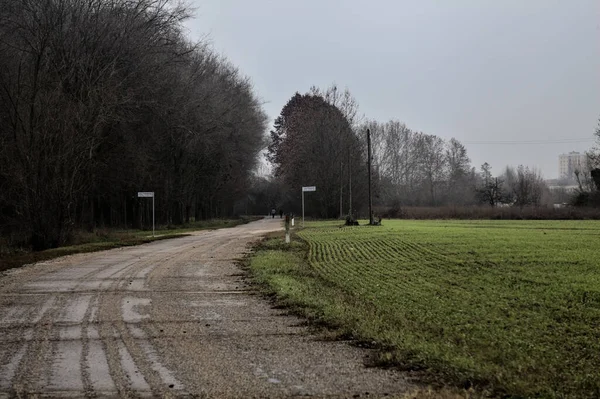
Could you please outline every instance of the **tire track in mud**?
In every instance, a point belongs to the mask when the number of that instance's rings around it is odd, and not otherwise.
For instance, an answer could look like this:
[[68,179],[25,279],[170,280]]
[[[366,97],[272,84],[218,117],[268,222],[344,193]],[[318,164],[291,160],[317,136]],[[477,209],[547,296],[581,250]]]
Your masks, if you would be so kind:
[[48,343],[43,341],[49,337],[49,327],[55,307],[60,305],[55,303],[56,297],[52,295],[32,295],[27,298],[29,302],[23,306],[19,292],[22,288],[23,280],[27,281],[47,275],[70,265],[62,265],[51,261],[41,263],[34,267],[30,265],[23,268],[0,273],[0,309],[10,308],[9,312],[0,320],[0,331],[5,339],[12,347],[3,346],[4,350],[0,356],[0,389],[9,389],[15,395],[29,388],[30,383],[23,380],[22,375],[27,372],[29,365],[35,359],[34,354],[47,352]]
[[[386,392],[401,392],[407,388],[406,379],[392,372],[365,368],[363,362],[366,352],[340,343],[324,342],[306,332],[299,320],[271,307],[252,289],[248,290],[236,261],[249,251],[247,245],[267,232],[281,229],[281,222],[269,220],[230,229],[205,232],[192,236],[123,249],[63,258],[53,263],[33,265],[0,279],[0,395],[101,397],[173,397],[177,396],[242,398],[249,397],[350,397],[364,394],[366,390],[381,396]],[[2,386],[2,377],[12,372],[9,385]]]
[[[100,338],[107,353],[110,374],[115,384],[119,396],[126,397],[132,397],[136,389],[145,388],[149,389],[153,396],[166,397],[165,385],[160,376],[152,367],[150,360],[146,357],[142,348],[136,342],[124,320],[123,303],[125,297],[122,292],[126,292],[132,296],[143,296],[144,291],[125,291],[139,273],[152,266],[152,262],[157,262],[152,258],[149,262],[136,265],[130,268],[101,293],[99,293],[98,316]],[[123,367],[123,363],[129,363],[130,371]],[[134,376],[139,369],[141,376]],[[166,258],[163,262],[168,262],[171,258]]]
[[[107,295],[114,296],[111,288],[122,281],[124,276],[128,276],[128,270],[143,268],[152,263],[152,259],[140,259],[107,276],[113,281],[105,287],[100,286],[89,301],[96,306],[88,306],[81,327],[82,353],[80,360],[84,390],[87,397],[96,397],[96,391],[90,369],[92,358],[91,342],[96,342],[96,352],[101,352],[95,356],[104,356],[107,368],[106,372],[111,382],[101,381],[104,389],[114,389],[121,397],[131,397],[129,390],[131,383],[131,378],[126,378],[127,374],[123,369],[118,348],[119,336],[112,326],[110,320],[106,321],[101,318],[100,311],[102,302]],[[120,310],[112,315],[114,317],[121,314]],[[117,342],[117,350],[111,343]],[[104,359],[95,359],[96,362],[100,362]],[[144,377],[139,375],[138,379]]]
[[[55,327],[56,322],[69,300],[69,293],[58,293],[54,295],[41,295],[39,303],[44,302],[38,314],[30,323],[23,323],[28,319],[22,318],[19,322],[17,331],[23,338],[23,343],[16,353],[8,367],[15,369],[10,381],[13,393],[19,396],[39,391],[49,385],[52,374],[54,357],[51,355],[58,352],[56,346],[59,339],[59,327]],[[81,282],[75,284],[70,290],[74,291],[86,280],[101,272],[103,270],[92,270],[77,279]],[[57,271],[53,270],[49,273],[40,273],[44,276]],[[36,308],[35,304],[30,307],[30,312]],[[18,356],[24,351],[23,356]],[[7,353],[12,352],[8,349]]]
[[[202,242],[196,242],[188,251],[179,253],[176,260],[152,269],[148,275],[147,284],[154,297],[150,309],[153,322],[140,324],[168,366],[176,370],[183,365],[177,363],[178,358],[188,364],[189,354],[188,341],[198,339],[198,328],[204,327],[205,323],[194,318],[190,301],[197,297],[214,294],[227,296],[244,293],[237,288],[244,283],[240,280],[232,288],[215,286],[210,280],[216,276],[220,282],[221,275],[205,274],[207,265],[220,269],[222,265],[228,268],[232,275],[240,273],[234,262],[242,258],[248,251],[247,242],[258,239],[257,235],[230,236],[226,229]],[[191,367],[182,366],[189,372],[179,374],[180,379],[188,389],[196,395],[212,397],[203,384],[200,376],[203,372],[199,368],[190,373]],[[168,293],[176,293],[179,295],[166,299],[162,296],[161,291]],[[202,273],[200,278],[196,275],[190,276],[190,269]],[[171,290],[168,284],[165,291],[165,280],[170,280]],[[220,299],[213,299],[210,303],[221,303]],[[175,307],[178,312],[176,316],[172,313]],[[202,280],[201,287],[196,285]],[[239,245],[241,239],[244,245]],[[222,257],[225,252],[228,257]]]
[[[141,276],[145,287],[150,272],[159,269],[164,271],[151,274],[155,277],[165,275],[170,260],[179,256],[190,257],[189,252],[198,242],[174,242],[173,246],[145,255],[143,259],[133,252],[125,259],[119,258],[88,271],[78,265],[90,258],[96,258],[97,254],[76,255],[25,267],[0,275],[0,310],[8,309],[7,313],[0,316],[0,331],[3,338],[0,342],[0,392],[7,390],[15,395],[35,394],[50,388],[56,363],[61,361],[62,338],[79,339],[80,345],[78,365],[81,389],[86,397],[95,397],[97,389],[90,373],[90,364],[98,354],[105,357],[111,380],[112,390],[123,396],[136,396],[131,393],[140,387],[147,388],[152,395],[166,396],[170,394],[164,379],[169,376],[162,366],[156,364],[156,353],[152,347],[135,342],[149,335],[141,329],[137,329],[137,336],[130,331],[135,328],[126,323],[123,317],[123,306],[126,296],[141,297],[151,295],[143,286],[131,291],[130,284]],[[63,323],[60,319],[69,319],[69,305],[81,306],[82,298],[86,298],[82,318],[75,323]],[[67,286],[58,291],[43,288],[57,279],[63,279]],[[203,245],[208,249],[221,239],[222,234],[218,234]],[[117,250],[107,252],[108,257],[114,256]],[[75,278],[71,273],[71,268],[75,268]],[[177,383],[177,388],[182,389],[181,384]],[[139,371],[142,375],[132,375]]]
[[[89,280],[115,267],[117,268],[105,277],[111,279],[136,265],[136,270],[153,262],[152,256],[148,259],[128,260],[123,263],[111,264],[85,272],[76,278],[74,283],[64,292],[37,294],[35,290],[29,292],[28,298],[35,298],[30,305],[20,311],[9,312],[13,315],[21,314],[19,318],[11,321],[9,329],[13,348],[7,348],[0,359],[1,371],[7,370],[2,376],[6,386],[15,395],[19,396],[31,394],[47,389],[51,382],[54,362],[60,360],[60,352],[57,346],[61,338],[61,332],[66,326],[58,319],[67,316],[68,303],[77,303],[81,296],[78,290],[89,285]],[[82,345],[82,349],[79,364],[82,386],[85,396],[94,397],[94,391],[88,371],[89,365],[89,324],[97,312],[91,304],[97,303],[102,293],[102,282],[87,303],[79,334]],[[21,279],[13,278],[3,284],[0,306],[5,307],[12,302],[18,301],[21,296],[17,290],[20,280],[33,274],[28,280],[46,281],[42,277],[51,276],[71,267],[74,262],[67,261],[64,265],[50,265],[51,270],[16,273]],[[6,331],[5,321],[9,315],[0,322],[0,331]],[[31,317],[32,313],[37,316]]]
[[[208,236],[203,242],[195,242],[187,246],[185,251],[180,251],[170,258],[162,261],[160,265],[152,268],[145,274],[145,287],[151,296],[147,304],[149,318],[152,322],[142,322],[135,326],[121,322],[119,327],[133,349],[134,359],[143,363],[143,369],[152,374],[155,381],[163,383],[156,383],[159,393],[154,393],[164,397],[170,397],[174,392],[170,390],[165,392],[164,387],[168,386],[175,389],[176,396],[188,394],[183,388],[189,381],[183,384],[177,379],[157,360],[160,343],[155,337],[161,336],[161,329],[156,326],[161,317],[169,313],[157,311],[160,307],[158,303],[163,302],[164,295],[176,293],[180,294],[181,286],[172,289],[160,290],[165,284],[165,279],[180,275],[180,271],[187,262],[199,260],[199,255],[218,251],[231,244],[231,239],[222,244],[223,236],[215,232],[213,236]],[[134,334],[145,336],[148,340],[145,347],[135,346]],[[175,325],[180,324],[179,328],[184,328],[188,321],[177,321]],[[154,358],[153,362],[144,362],[143,357],[144,351],[147,358]],[[178,356],[186,356],[190,353],[180,352]],[[165,302],[173,304],[169,297]],[[179,295],[175,299],[179,300],[183,297]],[[172,350],[178,346],[171,346]],[[173,324],[172,320],[168,323]]]

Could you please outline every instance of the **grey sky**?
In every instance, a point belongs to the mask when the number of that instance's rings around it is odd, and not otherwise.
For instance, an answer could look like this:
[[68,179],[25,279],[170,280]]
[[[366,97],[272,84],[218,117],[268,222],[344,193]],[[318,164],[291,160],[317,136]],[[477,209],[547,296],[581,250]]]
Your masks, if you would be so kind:
[[454,136],[466,145],[474,166],[489,162],[497,174],[506,164],[538,166],[546,178],[557,177],[558,154],[574,150],[585,152],[594,142],[529,145],[467,144],[474,141],[496,141],[553,140],[592,137],[600,112],[600,0],[344,0],[193,0],[197,15],[187,23],[191,37],[197,39],[208,34],[215,49],[225,55],[253,80],[257,94],[266,102],[265,108],[273,120],[295,91],[306,92],[312,84],[323,88],[334,82],[351,90],[366,117],[384,121],[395,117],[411,128],[448,139]]

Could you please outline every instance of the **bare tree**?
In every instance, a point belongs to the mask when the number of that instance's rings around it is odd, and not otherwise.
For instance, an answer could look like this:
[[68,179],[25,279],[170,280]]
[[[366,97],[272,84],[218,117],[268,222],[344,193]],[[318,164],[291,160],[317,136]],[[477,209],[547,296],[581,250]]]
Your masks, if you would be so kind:
[[497,177],[493,177],[491,171],[491,166],[486,162],[481,167],[481,172],[480,174],[481,182],[477,189],[478,194],[481,201],[488,204],[492,207],[494,207],[502,201],[503,197],[502,185],[503,181]]
[[504,201],[521,207],[529,205],[536,206],[542,205],[542,201],[548,190],[543,178],[541,174],[538,170],[521,165],[519,165],[516,170],[511,167],[507,167],[503,175]]
[[471,171],[470,160],[467,154],[466,147],[453,137],[447,144],[445,152],[448,171],[448,177],[447,202],[454,204],[459,204],[464,205],[473,202]]
[[367,121],[362,125],[363,131],[367,128],[371,129],[373,141],[374,162],[377,166],[381,199],[380,203],[390,206],[407,205],[425,205],[466,204],[474,202],[474,179],[466,149],[461,143],[454,139],[447,142],[436,136],[410,130],[405,124],[393,120],[383,124],[373,121]]

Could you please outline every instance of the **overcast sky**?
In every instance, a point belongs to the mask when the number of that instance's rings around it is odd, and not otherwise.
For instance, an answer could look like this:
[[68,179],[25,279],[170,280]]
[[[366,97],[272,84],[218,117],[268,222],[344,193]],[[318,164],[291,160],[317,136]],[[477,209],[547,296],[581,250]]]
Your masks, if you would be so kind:
[[[312,84],[324,88],[334,82],[349,89],[359,103],[361,112],[368,118],[386,121],[393,118],[406,123],[409,128],[449,139],[455,137],[466,145],[474,167],[488,161],[497,174],[506,166],[522,164],[539,167],[546,178],[558,177],[558,154],[570,151],[585,151],[594,144],[593,133],[600,115],[600,0],[288,0],[190,0],[196,9],[194,18],[186,23],[192,40],[207,36],[215,49],[226,56],[252,79],[257,95],[265,101],[265,109],[273,120],[296,90],[304,94]],[[514,143],[525,141],[555,141],[541,144]],[[489,141],[509,141],[513,144],[490,144]]]

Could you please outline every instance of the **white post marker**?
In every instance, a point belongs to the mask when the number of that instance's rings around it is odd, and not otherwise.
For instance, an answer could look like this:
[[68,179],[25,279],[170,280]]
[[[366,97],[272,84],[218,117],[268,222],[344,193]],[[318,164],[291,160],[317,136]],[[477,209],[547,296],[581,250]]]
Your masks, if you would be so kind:
[[303,186],[302,189],[302,227],[304,227],[304,213],[305,208],[304,203],[304,192],[312,192],[316,191],[316,186]]
[[154,192],[138,192],[138,197],[141,198],[152,198],[152,222],[153,228],[152,235],[154,238],[155,234],[155,199]]

